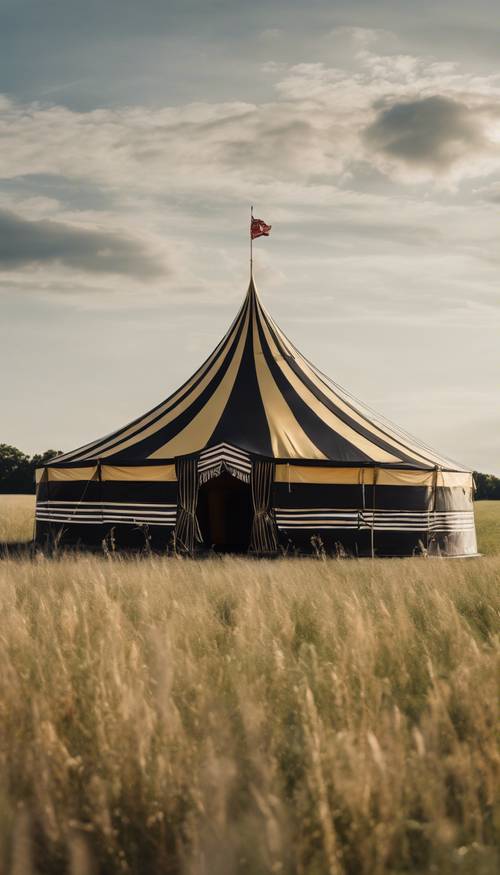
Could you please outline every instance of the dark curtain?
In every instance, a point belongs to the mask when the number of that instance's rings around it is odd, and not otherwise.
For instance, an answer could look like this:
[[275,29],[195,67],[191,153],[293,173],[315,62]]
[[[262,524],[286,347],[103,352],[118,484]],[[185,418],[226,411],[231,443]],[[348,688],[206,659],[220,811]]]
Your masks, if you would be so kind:
[[271,507],[271,495],[275,466],[273,462],[265,461],[253,462],[251,476],[251,488],[254,513],[250,543],[250,550],[257,553],[273,553],[277,551],[278,547],[277,530]]
[[202,538],[196,514],[198,495],[198,472],[196,459],[177,459],[176,464],[176,472],[178,483],[178,499],[176,524],[174,529],[176,549],[181,552],[193,553],[197,542],[201,542]]

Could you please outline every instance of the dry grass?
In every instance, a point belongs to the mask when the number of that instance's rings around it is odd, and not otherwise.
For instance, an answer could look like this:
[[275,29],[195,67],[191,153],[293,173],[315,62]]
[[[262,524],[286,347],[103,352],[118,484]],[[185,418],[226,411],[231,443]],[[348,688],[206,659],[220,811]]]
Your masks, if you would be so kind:
[[34,525],[35,495],[6,495],[0,494],[0,544],[28,541],[33,537]]
[[498,784],[499,758],[495,737],[500,557],[450,562],[431,560],[261,562],[231,559],[196,562],[154,559],[131,561],[79,557],[56,560],[6,560],[0,563],[0,873],[8,875],[112,875],[116,873],[204,875],[289,875],[401,875],[409,872],[496,875],[495,831],[500,825],[495,789]]
[[485,555],[500,555],[500,501],[481,501],[475,503],[475,512],[479,549]]

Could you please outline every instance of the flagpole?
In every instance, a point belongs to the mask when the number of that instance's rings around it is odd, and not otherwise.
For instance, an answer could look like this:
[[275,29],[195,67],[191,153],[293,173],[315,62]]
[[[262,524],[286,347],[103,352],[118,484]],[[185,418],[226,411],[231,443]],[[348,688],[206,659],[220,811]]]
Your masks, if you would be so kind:
[[251,205],[250,228],[250,281],[254,280],[253,279],[253,247],[252,232],[253,210],[253,205]]

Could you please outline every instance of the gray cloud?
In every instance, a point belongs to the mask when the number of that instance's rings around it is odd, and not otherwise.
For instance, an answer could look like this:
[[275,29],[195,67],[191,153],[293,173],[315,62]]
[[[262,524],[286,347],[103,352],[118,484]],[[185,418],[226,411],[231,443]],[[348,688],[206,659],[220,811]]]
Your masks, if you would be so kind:
[[480,188],[475,191],[476,196],[481,200],[491,203],[500,203],[500,182],[496,181],[490,185],[486,186]]
[[106,210],[113,206],[116,200],[116,195],[106,187],[97,185],[87,179],[72,178],[54,173],[29,173],[9,178],[0,178],[0,192],[4,191],[8,196],[17,195],[23,197],[47,197],[64,205],[64,209],[89,210]]
[[389,108],[381,111],[376,119],[364,132],[365,140],[369,147],[388,156],[414,166],[428,167],[438,171],[445,171],[457,160],[466,154],[484,146],[481,126],[477,116],[462,103],[442,96],[433,96],[415,100],[396,103]]
[[32,265],[57,264],[91,273],[112,273],[133,276],[137,278],[152,278],[166,272],[160,260],[150,253],[142,242],[117,233],[76,227],[59,221],[47,220],[29,221],[8,210],[0,210],[0,270],[4,271]]

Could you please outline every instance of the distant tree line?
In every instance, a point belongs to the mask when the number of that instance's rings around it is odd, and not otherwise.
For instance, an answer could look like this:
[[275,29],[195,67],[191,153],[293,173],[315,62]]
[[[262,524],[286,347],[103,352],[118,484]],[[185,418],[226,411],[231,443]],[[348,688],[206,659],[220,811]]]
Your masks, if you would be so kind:
[[0,444],[0,493],[35,493],[35,471],[37,467],[41,467],[48,461],[58,455],[62,451],[48,450],[41,454],[36,454],[30,457],[15,447],[5,444]]
[[476,485],[475,496],[476,500],[488,499],[493,500],[500,500],[500,478],[498,478],[493,475],[485,474],[478,472],[473,472],[474,480]]
[[[35,489],[35,469],[42,466],[51,459],[61,454],[61,451],[48,450],[41,454],[36,454],[31,457],[14,447],[6,444],[0,444],[0,493],[33,493]],[[476,500],[500,500],[500,478],[491,475],[473,471],[474,480],[476,485],[475,496]]]

